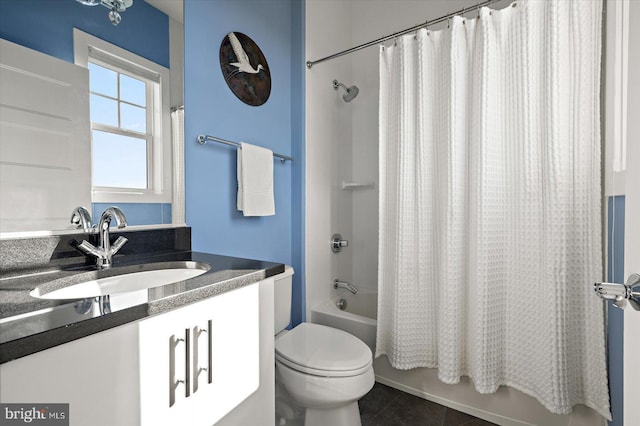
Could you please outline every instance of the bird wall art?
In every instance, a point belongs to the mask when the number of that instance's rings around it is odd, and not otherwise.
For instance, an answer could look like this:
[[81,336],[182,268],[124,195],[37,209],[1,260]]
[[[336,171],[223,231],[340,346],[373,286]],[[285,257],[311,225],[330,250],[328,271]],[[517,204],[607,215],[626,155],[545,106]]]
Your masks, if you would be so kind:
[[220,64],[223,76],[229,88],[240,100],[249,105],[260,106],[268,100],[271,90],[271,79],[268,65],[263,53],[254,41],[245,34],[238,32],[231,32],[223,38],[220,48]]

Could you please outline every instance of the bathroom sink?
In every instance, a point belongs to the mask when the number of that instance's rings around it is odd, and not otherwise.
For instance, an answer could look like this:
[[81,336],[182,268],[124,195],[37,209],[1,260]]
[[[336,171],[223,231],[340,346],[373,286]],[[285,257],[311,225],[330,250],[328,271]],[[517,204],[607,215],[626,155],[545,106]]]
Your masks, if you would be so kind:
[[94,271],[89,275],[87,280],[59,288],[61,281],[48,283],[36,288],[30,292],[31,296],[42,299],[81,299],[125,293],[143,290],[183,281],[196,277],[205,273],[210,269],[210,265],[201,262],[185,261],[183,262],[169,262],[155,263],[125,268],[116,268],[100,271]]

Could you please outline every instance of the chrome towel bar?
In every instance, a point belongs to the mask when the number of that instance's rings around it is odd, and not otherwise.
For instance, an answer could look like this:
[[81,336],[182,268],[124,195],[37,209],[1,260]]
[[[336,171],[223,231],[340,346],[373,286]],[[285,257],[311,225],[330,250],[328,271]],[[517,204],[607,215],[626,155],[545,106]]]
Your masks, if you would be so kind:
[[[241,147],[240,143],[223,139],[221,138],[215,137],[208,135],[198,135],[197,138],[197,142],[202,145],[205,145],[208,140],[235,147]],[[274,152],[272,156],[279,158],[281,162],[285,162],[287,160],[292,161],[295,159],[292,157],[280,154]]]

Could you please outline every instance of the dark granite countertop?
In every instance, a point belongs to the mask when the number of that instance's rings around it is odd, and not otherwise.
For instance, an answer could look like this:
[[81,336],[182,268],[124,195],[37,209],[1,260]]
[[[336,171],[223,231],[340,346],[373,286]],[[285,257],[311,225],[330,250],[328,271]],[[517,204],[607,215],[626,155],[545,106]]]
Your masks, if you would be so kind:
[[[112,268],[100,271],[93,265],[34,269],[21,275],[11,274],[0,274],[0,363],[6,362],[121,325],[172,310],[261,280],[285,271],[282,264],[188,251],[174,251],[149,255],[115,256]],[[139,271],[142,265],[156,263],[185,261],[206,263],[211,268],[203,274],[187,280],[145,290],[142,299],[122,300],[112,297],[108,308],[97,298],[66,300],[50,300],[33,297],[29,294],[36,286],[49,290],[87,280],[123,273]]]

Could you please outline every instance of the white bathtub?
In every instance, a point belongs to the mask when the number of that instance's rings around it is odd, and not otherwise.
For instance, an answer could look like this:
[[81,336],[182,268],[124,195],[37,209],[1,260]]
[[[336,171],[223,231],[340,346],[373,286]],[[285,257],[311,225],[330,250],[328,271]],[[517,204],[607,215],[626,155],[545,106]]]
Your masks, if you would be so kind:
[[[344,292],[337,297],[311,309],[311,322],[326,325],[346,331],[354,335],[359,338],[369,346],[375,354],[377,320],[377,291],[364,289],[360,289],[356,295],[349,292]],[[343,298],[346,302],[346,310],[339,309],[337,304]]]

